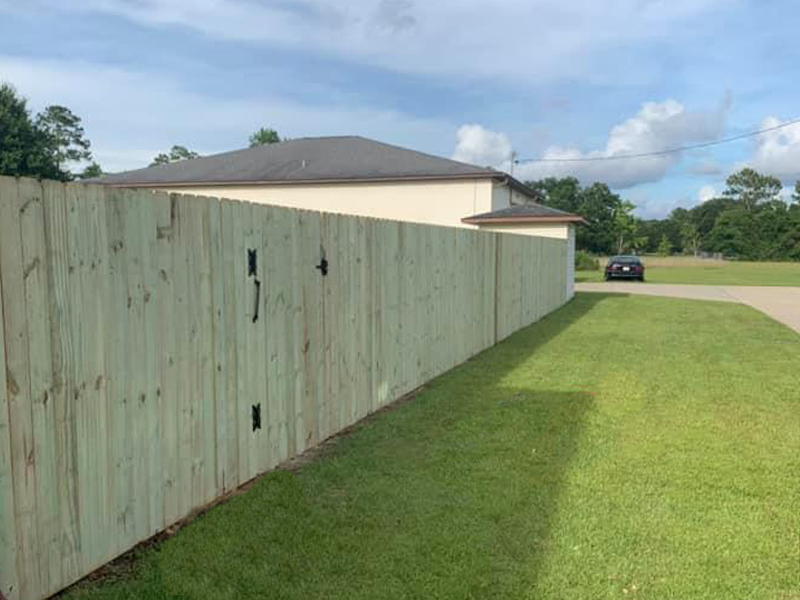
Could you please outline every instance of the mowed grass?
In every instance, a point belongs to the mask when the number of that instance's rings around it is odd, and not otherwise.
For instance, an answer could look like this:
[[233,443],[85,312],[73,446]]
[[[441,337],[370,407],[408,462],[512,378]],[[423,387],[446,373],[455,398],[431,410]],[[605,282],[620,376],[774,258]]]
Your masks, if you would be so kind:
[[796,600],[800,599],[800,336],[748,307],[733,304],[581,293],[569,305],[428,385],[417,397],[373,419],[297,472],[279,471],[266,476],[247,493],[217,507],[156,549],[143,552],[132,575],[117,582],[79,586],[68,597],[87,599],[433,599],[597,600],[623,598],[693,600]]
[[[681,260],[680,258],[662,259],[644,257],[647,283],[726,285],[764,286],[800,286],[800,262],[766,262],[702,261],[691,259]],[[596,282],[603,281],[603,270],[595,271],[580,271],[576,273],[576,282]],[[601,267],[605,267],[606,261],[601,261]]]

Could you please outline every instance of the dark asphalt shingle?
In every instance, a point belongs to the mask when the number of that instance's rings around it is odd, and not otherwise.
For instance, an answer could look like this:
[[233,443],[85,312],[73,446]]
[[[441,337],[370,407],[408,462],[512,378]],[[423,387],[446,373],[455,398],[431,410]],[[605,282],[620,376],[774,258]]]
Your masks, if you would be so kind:
[[551,218],[580,219],[580,217],[570,213],[539,204],[531,203],[530,204],[520,205],[479,214],[469,217],[464,221],[483,220],[481,221],[520,219]]
[[115,174],[100,178],[96,182],[114,185],[149,185],[209,183],[288,182],[383,179],[467,177],[473,175],[480,177],[504,177],[503,173],[490,169],[467,164],[355,136],[302,138],[209,156]]

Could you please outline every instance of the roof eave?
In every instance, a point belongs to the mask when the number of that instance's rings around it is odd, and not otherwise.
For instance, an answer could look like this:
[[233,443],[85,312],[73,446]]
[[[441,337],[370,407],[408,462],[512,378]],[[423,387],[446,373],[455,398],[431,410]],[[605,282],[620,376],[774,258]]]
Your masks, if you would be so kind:
[[268,180],[189,181],[155,182],[109,182],[99,181],[95,182],[111,187],[126,188],[158,188],[181,187],[215,187],[261,185],[301,185],[324,184],[338,184],[396,182],[468,180],[473,179],[505,179],[505,175],[497,172],[487,171],[474,173],[439,175],[426,175],[383,177],[334,178],[318,179]]
[[509,217],[485,218],[480,218],[468,217],[461,220],[465,224],[481,225],[498,224],[502,224],[506,225],[511,224],[540,223],[577,223],[586,224],[586,222],[582,217],[575,215],[566,215],[564,216],[531,216]]

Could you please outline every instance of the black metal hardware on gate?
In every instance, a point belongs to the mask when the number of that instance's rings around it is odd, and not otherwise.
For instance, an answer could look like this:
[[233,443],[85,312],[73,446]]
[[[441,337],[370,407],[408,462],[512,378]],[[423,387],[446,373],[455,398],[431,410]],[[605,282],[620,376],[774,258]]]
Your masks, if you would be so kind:
[[[257,275],[257,249],[247,249],[247,265],[248,277],[253,277]],[[255,294],[253,311],[252,322],[254,323],[258,322],[260,303],[261,282],[257,279],[254,280],[255,290]]]
[[328,270],[329,264],[326,258],[324,247],[320,246],[321,259],[319,264],[314,267],[320,271],[323,277],[328,274]]
[[252,406],[252,431],[261,430],[261,404],[257,404]]
[[247,249],[248,271],[248,276],[255,276],[257,272],[257,253],[255,249]]
[[258,320],[260,304],[260,298],[261,284],[260,280],[254,280],[255,288],[255,300],[254,311],[252,321],[255,324]]

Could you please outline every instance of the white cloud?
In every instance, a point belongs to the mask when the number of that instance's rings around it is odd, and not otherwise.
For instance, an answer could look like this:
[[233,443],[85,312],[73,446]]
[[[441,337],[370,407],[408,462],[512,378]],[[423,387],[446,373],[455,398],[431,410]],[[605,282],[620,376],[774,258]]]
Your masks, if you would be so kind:
[[[623,189],[644,183],[659,181],[681,160],[681,153],[631,159],[607,160],[616,156],[656,152],[689,144],[717,139],[723,133],[725,116],[730,104],[730,98],[726,97],[718,108],[708,111],[689,112],[682,103],[672,100],[645,103],[637,114],[612,128],[604,149],[589,151],[567,146],[550,146],[541,156],[554,162],[532,162],[519,164],[514,172],[521,179],[538,179],[551,176],[576,176],[584,185],[600,180],[615,189]],[[558,162],[558,159],[601,159],[596,161],[578,162]],[[496,165],[508,171],[509,163]]]
[[178,143],[204,154],[246,147],[247,136],[264,123],[264,116],[269,115],[270,123],[278,124],[281,134],[290,137],[348,134],[358,134],[412,147],[425,146],[432,139],[449,139],[455,126],[448,122],[412,117],[399,112],[348,105],[308,106],[276,96],[249,100],[238,100],[206,96],[185,89],[169,77],[107,67],[76,61],[22,59],[0,56],[0,72],[2,79],[11,81],[29,101],[29,106],[34,112],[53,102],[66,105],[82,118],[95,157],[106,171],[115,171],[146,166],[156,154]]
[[[795,182],[800,178],[800,123],[760,135],[756,139],[756,148],[753,156],[747,164],[760,172],[776,176],[782,180],[785,185],[793,187]],[[764,119],[761,128],[771,128],[784,122],[773,115]]]
[[[500,76],[518,81],[530,77],[538,82],[566,78],[611,82],[651,80],[653,70],[634,55],[627,56],[623,69],[619,63],[619,49],[644,41],[695,39],[687,29],[730,0],[605,0],[542,1],[498,0],[489,6],[484,0],[444,0],[433,2],[402,0],[302,0],[271,2],[244,0],[85,0],[76,3],[59,0],[29,0],[26,4],[32,13],[43,10],[108,14],[151,27],[190,29],[216,39],[235,40],[319,53],[404,72],[457,76]],[[612,62],[608,57],[612,53],[618,58]]]
[[511,142],[507,135],[490,131],[479,125],[471,124],[461,126],[457,132],[457,143],[453,158],[455,160],[481,166],[493,166],[502,164],[510,159],[512,148]]
[[702,203],[707,201],[713,198],[719,197],[719,193],[716,188],[712,185],[703,185],[700,189],[698,193],[698,200]]

